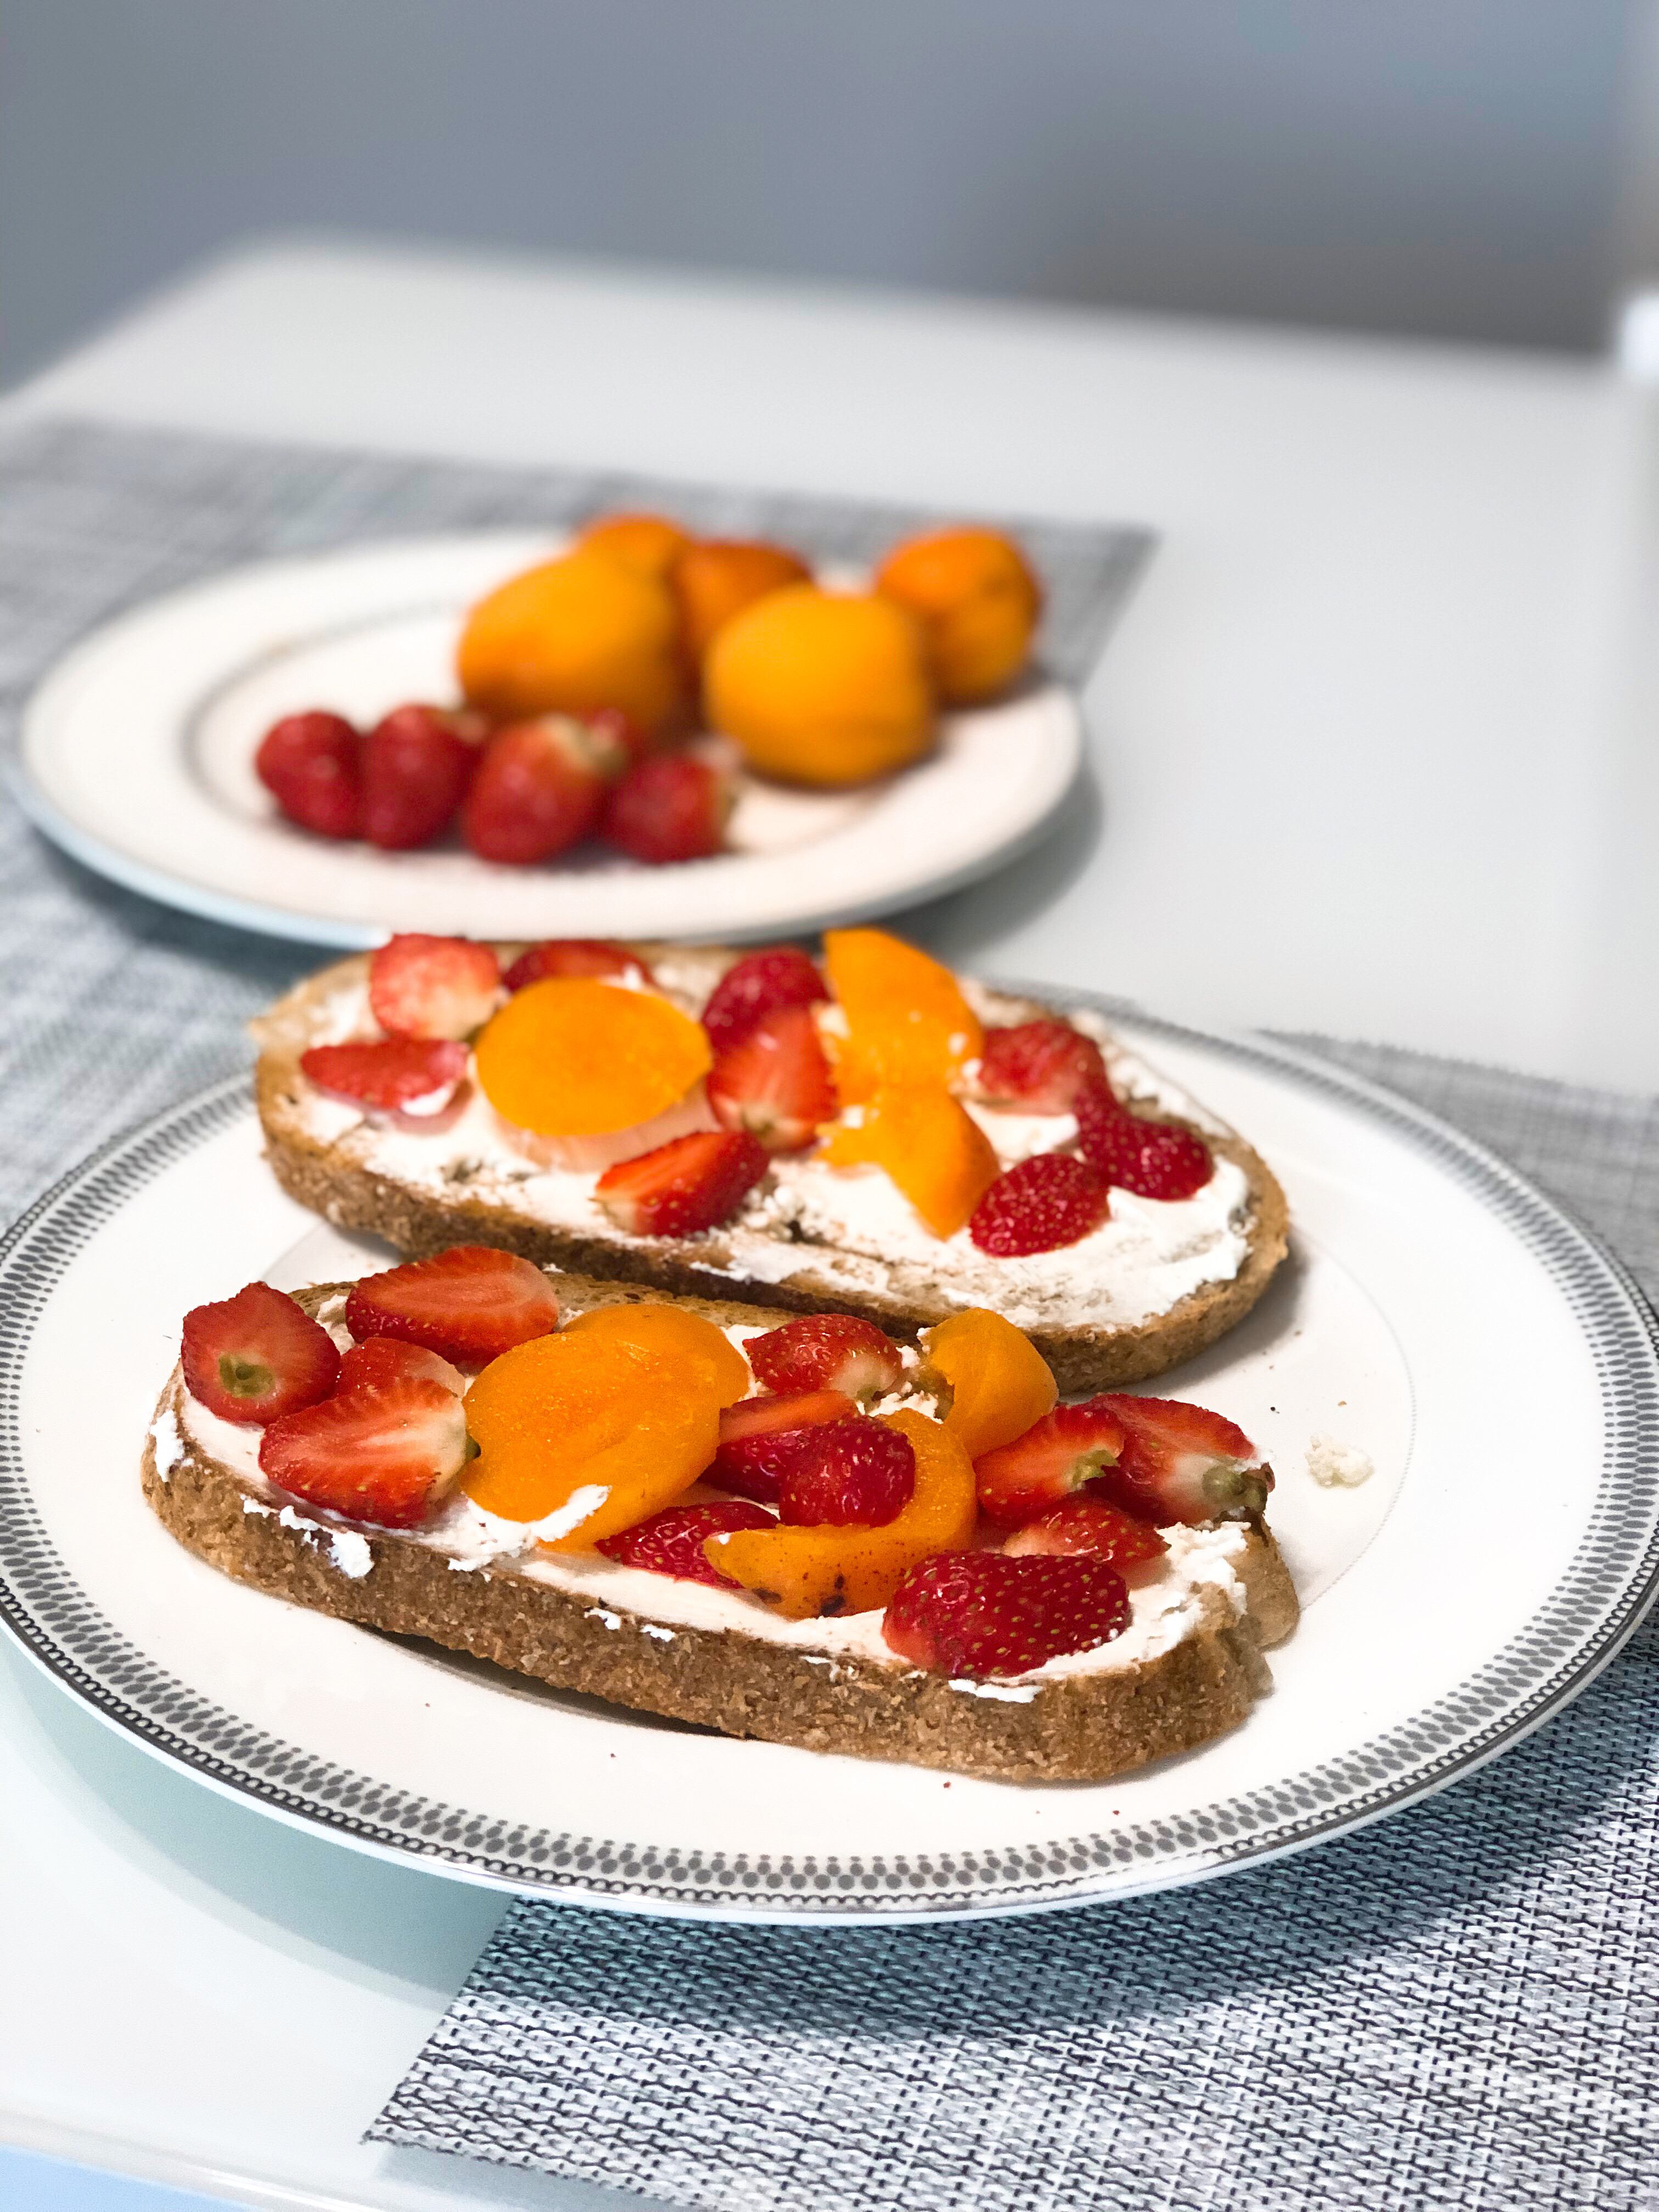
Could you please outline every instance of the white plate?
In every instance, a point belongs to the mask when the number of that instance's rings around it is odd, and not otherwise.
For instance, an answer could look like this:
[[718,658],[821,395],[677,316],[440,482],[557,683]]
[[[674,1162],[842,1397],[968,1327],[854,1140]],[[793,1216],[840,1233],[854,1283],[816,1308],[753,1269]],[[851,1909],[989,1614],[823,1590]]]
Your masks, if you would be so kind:
[[[234,1584],[179,1547],[144,1507],[137,1475],[142,1437],[187,1307],[268,1270],[289,1285],[375,1261],[286,1200],[260,1163],[258,1132],[240,1081],[210,1092],[91,1160],[35,1207],[0,1250],[0,1610],[27,1649],[96,1711],[190,1772],[279,1814],[377,1852],[420,1856],[501,1887],[671,1913],[848,1919],[1025,1911],[1189,1881],[1338,1834],[1439,1787],[1508,1745],[1584,1686],[1632,1628],[1659,1575],[1659,1371],[1650,1316],[1617,1264],[1501,1164],[1398,1099],[1272,1046],[1207,1038],[1142,1019],[1118,1024],[1128,1038],[1253,1138],[1286,1182],[1297,1224],[1293,1262],[1241,1328],[1158,1387],[1206,1399],[1243,1422],[1279,1469],[1272,1515],[1305,1601],[1302,1626],[1272,1662],[1278,1686],[1241,1729],[1200,1751],[1104,1785],[1006,1785],[732,1740],[635,1716],[300,1610]],[[1315,1431],[1369,1451],[1376,1473],[1357,1490],[1321,1490],[1305,1469]]]
[[88,866],[149,896],[216,920],[317,943],[361,949],[408,927],[495,938],[692,936],[725,941],[795,933],[890,911],[963,884],[1000,865],[1040,835],[1073,786],[1083,753],[1076,701],[1057,684],[1035,684],[994,707],[947,717],[936,754],[884,783],[851,793],[805,793],[742,777],[726,853],[706,860],[651,869],[596,847],[572,860],[522,871],[480,862],[456,842],[397,854],[313,837],[283,821],[252,770],[258,739],[280,714],[324,705],[367,722],[403,700],[454,696],[453,647],[464,611],[477,596],[564,542],[520,531],[387,544],[247,568],[155,603],[98,631],[68,655],[36,692],[25,714],[16,795],[40,828]]

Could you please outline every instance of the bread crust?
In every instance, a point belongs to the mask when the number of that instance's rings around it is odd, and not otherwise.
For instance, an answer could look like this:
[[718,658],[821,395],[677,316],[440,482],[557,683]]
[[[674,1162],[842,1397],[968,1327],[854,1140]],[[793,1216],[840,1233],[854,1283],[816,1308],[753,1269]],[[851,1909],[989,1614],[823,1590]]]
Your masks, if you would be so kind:
[[[367,975],[368,955],[338,961],[296,987],[252,1026],[260,1048],[255,1088],[268,1160],[280,1184],[296,1200],[341,1228],[379,1236],[408,1257],[422,1256],[464,1240],[495,1245],[561,1270],[634,1281],[672,1296],[741,1297],[757,1304],[792,1311],[836,1311],[860,1316],[901,1338],[910,1338],[960,1309],[942,1294],[901,1297],[884,1291],[855,1292],[806,1268],[781,1285],[733,1279],[731,1273],[699,1265],[688,1239],[656,1244],[553,1225],[462,1188],[442,1197],[379,1174],[313,1135],[304,1126],[300,1055],[315,1038],[315,1011],[332,993]],[[1263,1293],[1287,1250],[1288,1211],[1282,1188],[1264,1160],[1235,1133],[1197,1129],[1210,1148],[1243,1170],[1249,1188],[1246,1257],[1236,1276],[1190,1291],[1164,1314],[1130,1326],[1034,1325],[1024,1329],[1068,1395],[1111,1389],[1151,1377],[1206,1348],[1244,1317]],[[1035,1002],[1017,1002],[1033,1018],[1053,1012]],[[660,948],[641,945],[647,958]]]

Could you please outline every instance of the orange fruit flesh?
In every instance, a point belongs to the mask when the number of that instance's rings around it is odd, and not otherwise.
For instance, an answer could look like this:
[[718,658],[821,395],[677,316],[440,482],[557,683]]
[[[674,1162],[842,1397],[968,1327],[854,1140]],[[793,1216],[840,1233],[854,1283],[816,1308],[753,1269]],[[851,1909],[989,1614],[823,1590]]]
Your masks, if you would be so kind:
[[647,1121],[683,1099],[713,1065],[707,1032],[664,998],[591,978],[550,978],[518,991],[484,1028],[475,1049],[477,1079],[490,1104],[507,1121],[540,1135],[558,1137],[605,1134]]
[[915,1487],[908,1504],[893,1521],[881,1527],[783,1527],[711,1538],[703,1548],[712,1565],[789,1619],[860,1612],[884,1607],[908,1568],[937,1552],[968,1548],[975,1527],[976,1499],[973,1465],[957,1441],[945,1428],[913,1411],[878,1418],[909,1438],[915,1454]]
[[942,1085],[919,1085],[883,1091],[864,1109],[860,1125],[837,1127],[827,1140],[822,1156],[832,1167],[871,1163],[881,1166],[936,1236],[947,1239],[964,1225],[1000,1169],[989,1139],[959,1102]]
[[1054,1408],[1059,1394],[1054,1375],[1027,1338],[1001,1316],[986,1310],[970,1310],[952,1316],[923,1335],[927,1364],[951,1386],[953,1404],[943,1424],[971,1461],[1015,1439]]
[[694,1363],[705,1373],[722,1409],[746,1397],[754,1381],[745,1358],[713,1322],[683,1308],[648,1302],[596,1308],[571,1319],[563,1333],[592,1345],[625,1343]]
[[860,1103],[884,1086],[951,1081],[983,1051],[983,1030],[949,968],[880,929],[854,928],[824,933],[824,964],[834,997],[844,1013],[848,1034],[841,1041],[830,1032],[837,1089],[843,1103]]

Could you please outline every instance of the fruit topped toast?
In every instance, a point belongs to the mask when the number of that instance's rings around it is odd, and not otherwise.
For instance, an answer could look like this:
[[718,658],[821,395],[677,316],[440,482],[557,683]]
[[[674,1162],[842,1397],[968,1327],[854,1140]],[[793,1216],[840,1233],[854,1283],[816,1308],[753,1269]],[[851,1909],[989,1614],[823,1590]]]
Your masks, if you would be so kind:
[[1273,1474],[1233,1424],[1197,1406],[1120,1393],[1060,1406],[1052,1374],[1025,1337],[994,1314],[963,1310],[905,1347],[865,1319],[678,1299],[546,1271],[498,1249],[470,1246],[291,1297],[260,1282],[190,1313],[144,1455],[146,1496],[173,1534],[214,1565],[261,1589],[345,1620],[432,1639],[553,1685],[745,1736],[1015,1779],[1097,1779],[1203,1742],[1242,1720],[1268,1679],[1261,1650],[1294,1627],[1297,1601],[1262,1516]]
[[830,931],[820,959],[788,945],[757,951],[562,941],[511,948],[415,935],[332,966],[290,993],[258,1024],[259,1108],[273,1170],[289,1193],[340,1225],[376,1233],[411,1255],[476,1239],[550,1265],[689,1294],[857,1316],[902,1337],[972,1307],[989,1307],[1028,1332],[1067,1391],[1147,1378],[1215,1340],[1255,1303],[1285,1251],[1285,1206],[1275,1178],[1249,1146],[1121,1047],[1091,1014],[1063,1015],[972,983],[884,931]]

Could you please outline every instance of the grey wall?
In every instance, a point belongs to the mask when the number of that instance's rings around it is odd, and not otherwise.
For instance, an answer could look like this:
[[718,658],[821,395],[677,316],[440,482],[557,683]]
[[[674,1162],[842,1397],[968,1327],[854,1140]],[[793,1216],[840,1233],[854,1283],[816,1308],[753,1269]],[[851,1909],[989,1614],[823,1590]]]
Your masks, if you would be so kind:
[[1620,50],[1633,0],[4,0],[0,6],[0,380],[12,380],[193,257],[252,231],[320,227],[1509,342],[1588,346],[1601,337],[1611,279]]

